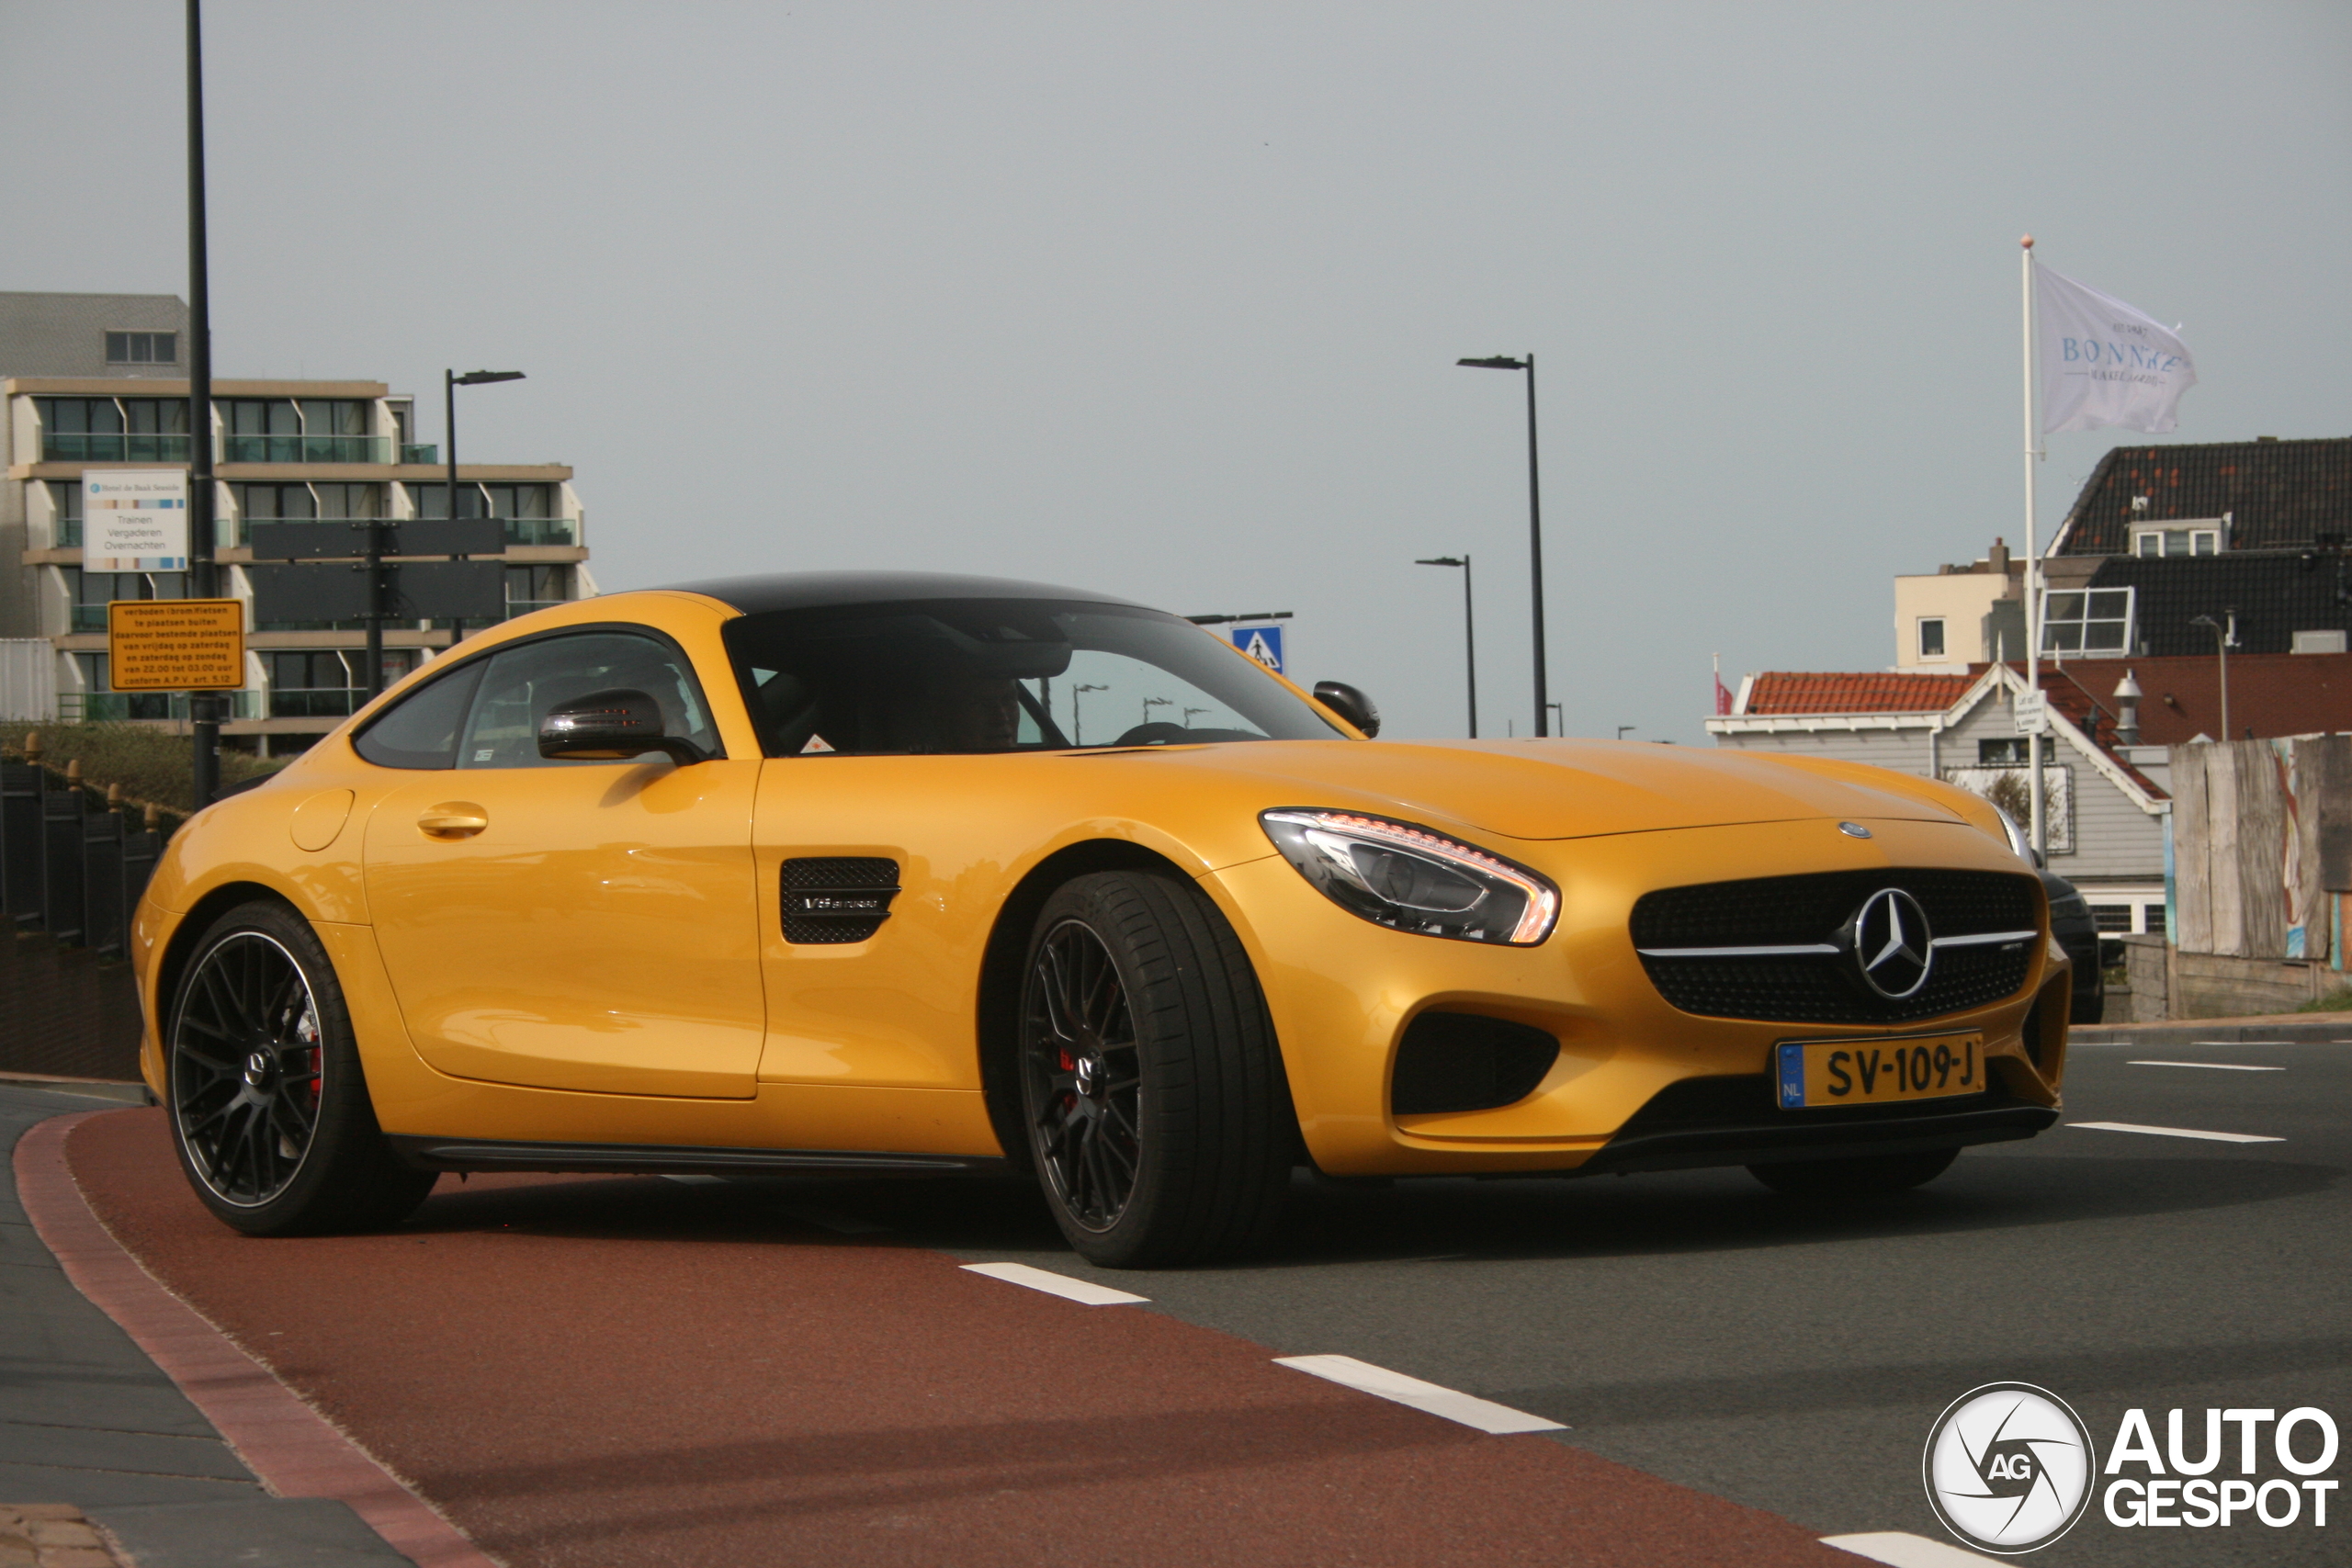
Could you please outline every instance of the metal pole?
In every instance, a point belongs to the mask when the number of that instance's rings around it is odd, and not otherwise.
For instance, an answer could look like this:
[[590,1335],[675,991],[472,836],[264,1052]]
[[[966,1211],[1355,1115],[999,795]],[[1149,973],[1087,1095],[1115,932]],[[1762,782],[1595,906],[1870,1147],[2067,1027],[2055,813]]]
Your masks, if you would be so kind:
[[1528,416],[1528,454],[1530,479],[1530,534],[1533,671],[1537,737],[1547,736],[1548,697],[1538,460],[1535,355],[1531,351],[1525,360]]
[[[2033,241],[2030,234],[2022,239],[2023,390],[2026,490],[2025,527],[2026,559],[2024,575],[2027,683],[2029,693],[2039,695],[2038,660],[2040,635],[2040,604],[2035,489],[2040,438],[2036,420]],[[2029,840],[2037,856],[2047,856],[2047,818],[2043,773],[2043,728],[2038,727],[2029,735]]]
[[[2225,625],[2216,626],[2217,646],[2219,658],[2221,739],[2226,742],[2236,739],[2230,721],[2227,657],[2229,630]],[[2234,611],[2230,611],[2227,617],[2233,622]]]
[[1466,551],[1463,558],[1463,568],[1464,574],[1465,660],[1467,684],[1468,739],[1477,739],[1477,710],[1475,658],[1475,616],[1472,589],[1472,558]]
[[[186,24],[190,340],[188,412],[190,465],[188,587],[194,598],[218,598],[219,576],[215,555],[214,525],[215,476],[210,425],[211,373],[199,0],[186,0]],[[189,694],[192,739],[191,782],[194,807],[203,809],[217,796],[220,779],[220,720],[218,700],[209,693]]]

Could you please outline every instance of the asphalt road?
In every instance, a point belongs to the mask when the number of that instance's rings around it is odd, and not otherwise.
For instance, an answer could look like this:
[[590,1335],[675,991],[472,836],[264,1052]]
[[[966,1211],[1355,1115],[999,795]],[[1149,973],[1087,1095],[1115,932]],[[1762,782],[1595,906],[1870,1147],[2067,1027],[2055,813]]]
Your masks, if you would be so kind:
[[[845,1562],[1097,1561],[1777,1562],[1807,1556],[1811,1536],[1896,1530],[1940,1540],[1919,1487],[1919,1450],[1938,1412],[1979,1383],[2028,1381],[2069,1400],[2105,1452],[2126,1409],[2187,1409],[2195,1450],[2206,1408],[2319,1406],[2352,1425],[2352,1223],[2342,1179],[2352,1156],[2352,1039],[2339,1044],[2082,1045],[2068,1084],[2068,1122],[2030,1144],[1972,1151],[1931,1188],[1875,1204],[1827,1207],[1776,1197],[1737,1171],[1566,1180],[1298,1186],[1280,1256],[1250,1265],[1142,1274],[1090,1270],[1062,1247],[1032,1188],[1006,1181],[685,1182],[502,1177],[445,1186],[413,1224],[388,1236],[243,1243],[203,1219],[171,1169],[153,1111],[101,1119],[75,1134],[74,1173],[126,1246],[503,1556],[541,1564],[684,1562],[685,1551]],[[2117,1529],[2097,1511],[2032,1562],[2051,1563],[2337,1563],[2352,1506],[2336,1493],[2326,1529],[2239,1517],[2230,1529]],[[1267,1356],[1343,1355],[1566,1424],[1558,1433],[1484,1438],[1269,1365]],[[949,1259],[1025,1264],[1148,1295],[1149,1305],[1080,1309],[953,1269]],[[2246,1143],[2086,1128],[2098,1121],[2277,1139]],[[1651,1482],[1607,1461],[1793,1521],[1804,1534]]]
[[[2078,1047],[2069,1073],[2066,1122],[2030,1143],[1973,1150],[1929,1189],[1871,1206],[1823,1208],[1772,1196],[1740,1170],[1552,1181],[1414,1183],[1385,1190],[1301,1189],[1283,1256],[1272,1264],[1138,1276],[1088,1269],[1018,1200],[944,1224],[916,1190],[870,1188],[837,1201],[911,1240],[967,1258],[1019,1260],[1141,1292],[1161,1311],[1295,1354],[1341,1353],[1566,1423],[1560,1439],[1657,1475],[1780,1514],[1822,1534],[1902,1529],[1942,1540],[1919,1483],[1922,1443],[1943,1406],[1979,1383],[2018,1380],[2051,1389],[2079,1411],[2104,1456],[2127,1409],[2144,1408],[2160,1443],[2169,1408],[2185,1409],[2192,1458],[2202,1445],[2204,1408],[2319,1406],[2352,1428],[2352,1044]],[[2352,1502],[2341,1502],[2325,1527],[2267,1527],[2243,1514],[2231,1528],[2117,1529],[2098,1509],[2034,1561],[2054,1564],[2338,1564],[2352,1557]],[[2246,1144],[2082,1128],[2078,1122],[2108,1122],[2276,1137]],[[2133,1065],[2142,1058],[2278,1067],[2271,1072]],[[2352,1429],[2332,1475],[2352,1476]],[[2294,1479],[2267,1459],[2257,1478]]]

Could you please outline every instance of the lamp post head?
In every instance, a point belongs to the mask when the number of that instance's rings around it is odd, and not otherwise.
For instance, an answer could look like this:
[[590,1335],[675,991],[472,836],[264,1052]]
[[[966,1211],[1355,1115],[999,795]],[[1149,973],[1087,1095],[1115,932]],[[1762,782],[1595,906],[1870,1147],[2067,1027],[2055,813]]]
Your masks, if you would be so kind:
[[1465,565],[1466,561],[1464,558],[1442,557],[1438,558],[1417,558],[1414,564],[1419,564],[1453,568],[1458,568]]
[[497,371],[477,370],[460,375],[452,372],[447,373],[452,384],[468,386],[525,379],[526,374],[519,371]]
[[1528,368],[1528,361],[1507,355],[1463,358],[1456,361],[1459,367],[1519,370]]

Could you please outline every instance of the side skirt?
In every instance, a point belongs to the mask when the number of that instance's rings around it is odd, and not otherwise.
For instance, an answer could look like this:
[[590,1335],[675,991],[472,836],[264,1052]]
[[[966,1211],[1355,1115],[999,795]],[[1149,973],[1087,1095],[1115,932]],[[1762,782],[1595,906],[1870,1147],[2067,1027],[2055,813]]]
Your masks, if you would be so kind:
[[393,1134],[388,1139],[403,1161],[419,1169],[440,1171],[511,1171],[650,1174],[808,1173],[896,1175],[995,1174],[1007,1168],[1001,1158],[849,1151],[548,1143],[469,1139]]

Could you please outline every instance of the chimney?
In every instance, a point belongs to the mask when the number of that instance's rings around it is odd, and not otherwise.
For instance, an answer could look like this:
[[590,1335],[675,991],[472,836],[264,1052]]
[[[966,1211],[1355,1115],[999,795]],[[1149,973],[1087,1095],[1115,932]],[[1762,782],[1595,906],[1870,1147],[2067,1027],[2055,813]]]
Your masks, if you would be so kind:
[[2127,671],[2113,692],[2120,709],[2115,733],[2116,741],[2119,746],[2136,746],[2139,742],[2138,704],[2143,693],[2128,666]]
[[2009,570],[2010,553],[2002,538],[1997,536],[1987,556],[1987,570],[1993,574],[2006,579]]

